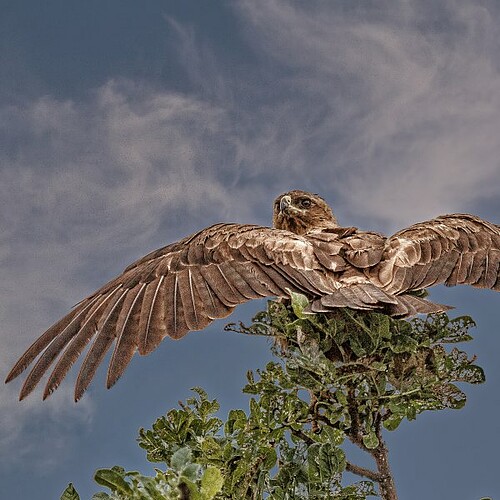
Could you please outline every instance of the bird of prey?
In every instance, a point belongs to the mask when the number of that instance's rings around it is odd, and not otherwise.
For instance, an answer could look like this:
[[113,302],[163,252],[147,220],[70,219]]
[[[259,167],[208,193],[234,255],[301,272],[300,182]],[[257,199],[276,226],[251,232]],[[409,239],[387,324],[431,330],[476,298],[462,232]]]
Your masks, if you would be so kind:
[[114,345],[107,374],[107,388],[111,387],[122,374],[136,351],[143,356],[152,352],[166,336],[178,340],[190,331],[202,330],[214,320],[228,316],[237,305],[253,299],[271,296],[289,298],[291,292],[303,293],[310,298],[310,312],[327,312],[340,307],[378,311],[397,317],[406,317],[418,313],[441,312],[449,307],[433,303],[411,293],[439,283],[451,286],[463,284],[500,291],[500,227],[469,214],[444,215],[409,227],[389,237],[351,227],[341,227],[324,199],[315,194],[294,190],[281,195],[274,202],[273,227],[224,223],[214,225],[151,253],[127,267],[124,272],[75,306],[73,310],[41,335],[20,358],[6,378],[7,383],[21,374],[29,365],[34,364],[21,389],[20,399],[25,399],[55,362],[43,392],[44,399],[54,391],[87,345],[92,341],[79,370],[74,393],[75,401],[80,399],[108,350]]

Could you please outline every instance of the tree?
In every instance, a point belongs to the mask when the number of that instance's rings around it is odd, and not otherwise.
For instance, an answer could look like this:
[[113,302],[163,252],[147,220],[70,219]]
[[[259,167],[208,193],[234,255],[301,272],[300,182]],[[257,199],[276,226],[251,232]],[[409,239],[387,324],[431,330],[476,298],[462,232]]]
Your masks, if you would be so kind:
[[[94,499],[188,499],[197,500],[247,498],[360,500],[376,495],[385,500],[397,500],[395,482],[390,470],[388,449],[383,438],[383,430],[395,431],[403,419],[414,420],[421,412],[463,408],[467,398],[456,382],[479,383],[484,382],[484,372],[471,357],[457,347],[444,348],[449,344],[469,341],[473,320],[466,316],[450,319],[446,313],[402,321],[380,313],[340,309],[329,315],[304,313],[308,298],[294,293],[291,301],[269,301],[267,309],[257,314],[250,326],[230,324],[225,329],[252,335],[270,335],[275,341],[272,349],[277,359],[255,373],[249,372],[244,392],[251,395],[249,410],[232,409],[224,422],[217,415],[220,406],[200,388],[194,388],[195,395],[157,420],[149,430],[140,429],[139,445],[146,450],[148,461],[163,464],[152,478],[116,467],[96,471],[95,480],[111,492],[95,494]],[[351,462],[341,446],[347,439],[374,458],[374,469],[364,468]],[[71,484],[62,496],[64,500],[78,499],[78,495]],[[358,475],[360,480],[346,486],[345,471]]]

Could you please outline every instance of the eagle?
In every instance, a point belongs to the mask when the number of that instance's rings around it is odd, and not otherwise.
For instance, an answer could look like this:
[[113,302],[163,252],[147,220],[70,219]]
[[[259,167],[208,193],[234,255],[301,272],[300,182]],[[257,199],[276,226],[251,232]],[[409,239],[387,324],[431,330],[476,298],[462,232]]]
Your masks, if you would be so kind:
[[43,400],[55,390],[87,345],[92,342],[81,364],[75,386],[74,398],[77,402],[84,393],[108,350],[114,345],[107,373],[107,389],[115,384],[137,351],[142,355],[150,354],[165,337],[180,339],[190,331],[202,330],[214,320],[228,316],[238,304],[265,297],[289,298],[292,292],[307,295],[310,313],[327,313],[339,308],[377,311],[396,317],[406,317],[421,313],[442,312],[450,307],[430,302],[415,292],[437,284],[452,286],[462,284],[500,291],[500,226],[468,214],[443,215],[431,220],[415,224],[389,237],[376,233],[339,225],[330,207],[321,196],[295,189],[277,197],[273,207],[273,227],[230,223],[216,224],[150,253],[127,267],[123,273],[77,304],[70,312],[41,335],[18,360],[6,378],[6,383],[19,376],[28,366],[33,365],[20,391],[20,401],[30,394],[52,366],[43,394]]

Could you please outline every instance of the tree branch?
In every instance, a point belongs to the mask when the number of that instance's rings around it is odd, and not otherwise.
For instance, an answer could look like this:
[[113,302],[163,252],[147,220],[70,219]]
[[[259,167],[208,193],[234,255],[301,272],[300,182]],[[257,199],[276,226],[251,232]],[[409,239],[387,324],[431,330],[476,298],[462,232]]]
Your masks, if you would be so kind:
[[346,462],[346,470],[350,472],[359,476],[365,477],[373,481],[379,482],[382,478],[380,474],[369,469],[353,464],[349,462]]
[[398,500],[394,479],[391,472],[388,459],[388,449],[385,442],[382,437],[382,432],[380,424],[378,420],[377,425],[376,433],[379,440],[379,446],[372,453],[376,462],[379,475],[378,481],[380,490],[380,494],[383,500]]

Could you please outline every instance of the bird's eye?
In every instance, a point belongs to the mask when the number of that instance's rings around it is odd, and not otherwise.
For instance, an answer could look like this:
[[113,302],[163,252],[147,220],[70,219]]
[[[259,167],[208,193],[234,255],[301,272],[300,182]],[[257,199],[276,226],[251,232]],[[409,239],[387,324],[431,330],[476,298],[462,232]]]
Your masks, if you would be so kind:
[[308,208],[310,207],[312,203],[310,199],[306,198],[300,200],[300,206],[304,208]]

